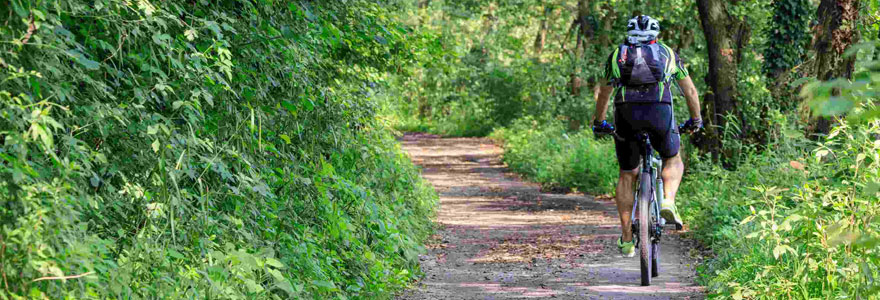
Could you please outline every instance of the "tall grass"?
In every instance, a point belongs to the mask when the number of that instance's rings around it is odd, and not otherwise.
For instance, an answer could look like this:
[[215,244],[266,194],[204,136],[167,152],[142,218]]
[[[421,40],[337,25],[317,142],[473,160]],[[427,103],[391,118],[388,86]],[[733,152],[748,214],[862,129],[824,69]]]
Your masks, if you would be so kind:
[[586,130],[568,134],[561,123],[555,122],[542,125],[530,118],[524,118],[516,121],[510,128],[498,129],[490,136],[503,141],[504,149],[503,161],[514,171],[527,175],[529,179],[541,183],[547,188],[562,187],[572,188],[589,193],[613,193],[617,180],[618,169],[612,141],[607,140],[599,141],[595,140],[591,131]]

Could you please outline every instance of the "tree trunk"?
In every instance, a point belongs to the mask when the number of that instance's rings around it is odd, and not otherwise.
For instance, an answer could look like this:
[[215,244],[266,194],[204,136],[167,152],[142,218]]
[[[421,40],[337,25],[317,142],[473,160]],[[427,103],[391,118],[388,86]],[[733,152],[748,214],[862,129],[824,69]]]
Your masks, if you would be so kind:
[[[608,2],[602,5],[601,9],[605,11],[604,16],[601,21],[601,34],[598,34],[596,39],[599,44],[600,52],[598,63],[604,66],[607,55],[610,55],[610,51],[616,47],[618,42],[620,42],[619,35],[610,34],[619,31],[614,28],[615,21],[617,20],[617,15],[615,12],[613,7]],[[593,100],[598,101],[598,93],[600,88],[604,83],[600,80],[594,80],[593,89]]]
[[573,30],[576,36],[575,48],[572,54],[575,62],[575,67],[572,74],[570,76],[570,82],[571,92],[573,96],[579,96],[583,82],[579,75],[582,70],[579,59],[582,57],[586,47],[587,38],[592,36],[593,30],[588,25],[589,8],[586,0],[579,0],[577,7],[578,12],[576,18],[573,22],[570,30]]
[[[597,37],[601,51],[610,51],[612,46],[615,46],[620,40],[620,30],[614,27],[617,20],[617,15],[613,7],[609,3],[604,3],[601,8],[605,13],[601,21],[601,33]],[[602,63],[604,63],[605,56],[611,53],[601,53]]]
[[[431,105],[427,98],[423,93],[419,93],[417,100],[418,110],[418,119],[423,120],[428,119],[431,114]],[[431,0],[417,0],[419,17],[419,27],[423,26],[426,20],[430,20],[427,9],[429,7]],[[427,84],[428,80],[422,80],[422,85],[424,89]]]
[[538,32],[534,42],[534,48],[536,57],[542,54],[545,44],[548,31],[548,20],[550,19],[552,10],[552,6],[545,3],[543,7],[543,17],[540,23]]
[[417,4],[419,17],[419,24],[420,26],[424,25],[425,21],[429,18],[427,10],[428,6],[429,8],[430,2],[432,0],[417,0]]
[[[741,53],[750,36],[750,28],[745,19],[738,19],[728,14],[728,5],[736,2],[736,0],[698,0],[697,4],[704,33],[707,42],[709,66],[709,71],[705,81],[710,89],[704,97],[705,108],[703,118],[706,124],[706,134],[697,140],[699,146],[702,150],[711,152],[715,158],[729,159],[732,153],[725,150],[723,143],[725,130],[728,126],[726,116],[731,115],[743,120],[737,107],[737,83],[738,79],[737,66],[741,58]],[[735,134],[742,135],[741,131]],[[739,128],[743,126],[734,126]]]
[[[874,59],[875,60],[880,60],[880,43],[878,43],[875,48]],[[880,29],[878,29],[877,38],[877,40],[880,40]]]
[[[576,35],[576,39],[575,48],[572,54],[575,66],[570,75],[570,80],[569,84],[571,93],[574,97],[574,99],[578,99],[581,94],[582,89],[585,84],[583,79],[580,78],[582,58],[587,46],[587,40],[593,37],[595,32],[588,20],[590,15],[589,4],[588,0],[578,0],[577,9],[577,18],[573,21],[571,29]],[[582,125],[581,119],[569,116],[569,130],[578,130]],[[589,86],[589,82],[585,85]]]
[[[822,0],[817,11],[817,23],[813,28],[812,50],[816,55],[809,72],[819,80],[825,81],[837,78],[851,78],[854,70],[856,56],[843,57],[844,52],[853,44],[859,41],[859,33],[856,25],[859,15],[860,0]],[[832,119],[825,117],[817,117],[810,125],[808,129],[808,135],[826,134],[831,130]],[[840,91],[832,91],[833,96]]]
[[483,43],[487,37],[494,32],[495,26],[496,16],[494,15],[496,8],[496,2],[491,2],[488,6],[486,12],[483,17],[484,17],[483,24],[483,34],[484,32]]
[[[671,33],[677,34],[675,41],[674,49],[676,53],[680,53],[681,49],[688,49],[693,44],[694,40],[694,31],[690,28],[683,25],[679,25],[674,27]],[[667,30],[667,34],[671,32]],[[666,40],[668,41],[671,39],[667,38]],[[668,38],[672,36],[667,35]]]
[[582,57],[586,47],[587,43],[587,38],[591,38],[595,32],[588,22],[589,14],[589,8],[587,0],[579,0],[577,7],[578,11],[577,18],[576,23],[577,21],[578,32],[576,48],[576,54],[578,58]]

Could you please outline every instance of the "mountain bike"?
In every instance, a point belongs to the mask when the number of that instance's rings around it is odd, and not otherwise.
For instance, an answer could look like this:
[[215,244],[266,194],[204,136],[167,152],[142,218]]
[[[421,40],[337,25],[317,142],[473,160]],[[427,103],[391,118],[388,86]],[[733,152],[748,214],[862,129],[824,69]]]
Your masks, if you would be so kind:
[[[659,273],[660,241],[666,221],[660,214],[660,203],[664,200],[663,183],[660,173],[662,169],[662,160],[655,156],[648,134],[644,132],[639,132],[636,137],[639,141],[639,145],[641,149],[642,164],[640,173],[638,186],[635,190],[634,202],[631,216],[633,233],[635,244],[640,253],[641,273],[641,286],[650,286],[652,277],[657,277]],[[614,131],[612,135],[619,140],[625,140]],[[681,230],[680,225],[676,224],[676,229]]]

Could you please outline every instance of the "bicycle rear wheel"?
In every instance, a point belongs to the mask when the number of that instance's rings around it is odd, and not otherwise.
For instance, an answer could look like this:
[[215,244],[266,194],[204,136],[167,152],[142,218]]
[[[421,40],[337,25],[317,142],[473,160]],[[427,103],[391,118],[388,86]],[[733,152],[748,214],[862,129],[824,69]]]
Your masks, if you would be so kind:
[[652,248],[653,244],[650,237],[650,232],[653,224],[650,217],[650,207],[651,199],[653,195],[651,178],[649,173],[643,172],[640,177],[638,206],[639,232],[639,244],[641,267],[641,286],[648,286],[651,284],[652,258]]

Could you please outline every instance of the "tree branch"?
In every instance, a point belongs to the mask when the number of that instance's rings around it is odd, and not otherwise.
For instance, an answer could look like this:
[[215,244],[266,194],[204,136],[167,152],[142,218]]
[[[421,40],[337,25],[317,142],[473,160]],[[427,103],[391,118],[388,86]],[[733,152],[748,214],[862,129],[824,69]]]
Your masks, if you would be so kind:
[[33,14],[31,14],[29,20],[29,24],[28,29],[25,35],[22,39],[21,42],[22,44],[26,44],[32,36],[36,28],[35,27],[34,18]]
[[565,37],[562,41],[562,47],[561,47],[564,53],[566,49],[567,40],[568,41],[569,40],[572,34],[572,31],[576,28],[577,24],[577,20],[574,20],[571,25]]
[[41,277],[33,280],[30,282],[36,282],[46,280],[57,280],[62,279],[60,280],[73,279],[83,277],[90,275],[94,273],[93,271],[90,271],[85,273],[77,275],[67,276],[44,277]]

